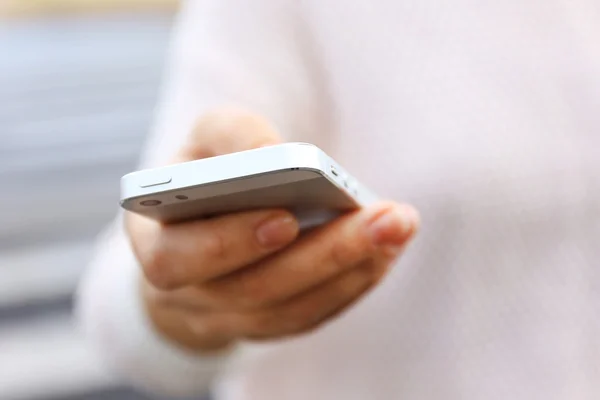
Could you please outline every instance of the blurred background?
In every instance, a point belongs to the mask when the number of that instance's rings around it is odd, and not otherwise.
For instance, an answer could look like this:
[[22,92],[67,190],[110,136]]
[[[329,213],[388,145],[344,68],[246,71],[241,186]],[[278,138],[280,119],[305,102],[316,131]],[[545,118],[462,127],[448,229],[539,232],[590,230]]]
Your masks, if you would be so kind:
[[2,184],[0,199],[0,399],[62,399],[148,399],[120,385],[100,366],[75,329],[71,313],[73,291],[86,264],[96,235],[113,216],[118,205],[118,184],[121,175],[135,168],[140,147],[150,124],[158,90],[171,23],[178,4],[173,0],[0,0],[0,177]]

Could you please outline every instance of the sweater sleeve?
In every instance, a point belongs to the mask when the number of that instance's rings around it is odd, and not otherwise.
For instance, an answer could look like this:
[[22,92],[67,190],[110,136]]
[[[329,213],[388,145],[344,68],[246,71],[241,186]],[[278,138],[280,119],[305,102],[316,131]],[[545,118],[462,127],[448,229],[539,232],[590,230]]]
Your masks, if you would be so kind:
[[[272,121],[284,137],[311,141],[315,132],[323,132],[326,112],[318,81],[305,24],[295,1],[267,0],[252,1],[234,0],[198,0],[185,3],[176,20],[164,84],[155,122],[142,155],[141,167],[149,167],[162,164],[173,155],[189,133],[195,120],[209,110],[225,106],[240,107],[260,114]],[[111,368],[129,382],[143,389],[169,395],[193,395],[207,392],[214,381],[228,364],[231,354],[203,358],[176,347],[154,332],[144,311],[138,291],[140,270],[122,226],[120,217],[116,217],[112,225],[99,237],[95,253],[81,281],[77,298],[77,315],[87,339]]]

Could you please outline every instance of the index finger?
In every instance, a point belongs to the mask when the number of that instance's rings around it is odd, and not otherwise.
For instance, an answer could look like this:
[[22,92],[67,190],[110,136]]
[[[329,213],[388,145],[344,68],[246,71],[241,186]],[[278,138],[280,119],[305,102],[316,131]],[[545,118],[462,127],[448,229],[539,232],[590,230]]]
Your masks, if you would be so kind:
[[126,219],[126,227],[130,234],[133,249],[149,282],[161,289],[175,289],[179,287],[202,282],[230,273],[239,268],[257,261],[261,258],[278,250],[294,240],[298,233],[298,223],[289,212],[282,210],[258,210],[225,215],[207,220],[201,220],[169,225],[164,225],[149,219],[133,215]]

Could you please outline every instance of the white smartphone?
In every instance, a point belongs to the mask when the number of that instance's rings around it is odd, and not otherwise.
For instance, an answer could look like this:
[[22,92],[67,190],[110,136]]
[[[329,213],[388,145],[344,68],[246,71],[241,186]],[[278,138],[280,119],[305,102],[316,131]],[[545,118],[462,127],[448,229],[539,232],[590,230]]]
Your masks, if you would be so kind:
[[376,200],[376,196],[318,147],[308,143],[287,143],[282,144],[130,173],[121,178],[121,206],[125,209],[167,223],[204,218],[222,214],[256,209],[285,208],[296,214],[303,229],[323,223],[342,213],[362,207]]

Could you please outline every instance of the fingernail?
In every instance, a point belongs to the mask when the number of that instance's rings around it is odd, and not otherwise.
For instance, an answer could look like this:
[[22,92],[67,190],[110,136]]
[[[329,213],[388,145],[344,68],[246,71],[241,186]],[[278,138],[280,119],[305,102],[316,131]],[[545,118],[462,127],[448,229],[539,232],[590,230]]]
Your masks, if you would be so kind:
[[272,248],[281,246],[288,243],[294,239],[298,232],[298,222],[291,216],[278,216],[267,220],[260,224],[256,231],[256,236],[259,243],[263,246]]
[[386,211],[371,221],[367,229],[372,242],[375,246],[385,246],[390,248],[390,252],[399,251],[409,235],[413,233],[418,224],[418,214],[412,207],[406,206],[395,207]]

